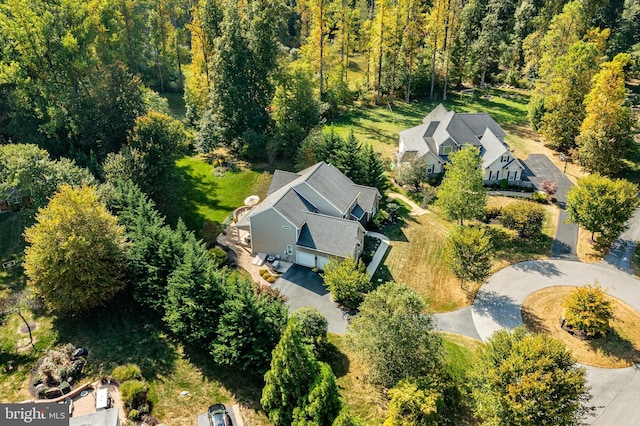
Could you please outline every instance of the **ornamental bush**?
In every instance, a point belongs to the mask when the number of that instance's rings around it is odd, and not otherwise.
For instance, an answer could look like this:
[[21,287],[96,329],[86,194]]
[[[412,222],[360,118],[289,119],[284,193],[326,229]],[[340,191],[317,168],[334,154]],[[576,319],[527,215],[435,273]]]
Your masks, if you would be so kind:
[[569,295],[565,299],[563,304],[564,310],[564,324],[575,330],[579,330],[588,338],[596,338],[606,335],[610,328],[609,321],[614,318],[611,302],[606,296],[606,292],[601,287],[596,279],[593,285],[589,284],[577,288]]
[[113,370],[112,375],[118,382],[122,383],[126,381],[140,379],[142,376],[140,367],[134,364],[130,364],[122,365],[117,367]]
[[508,205],[503,208],[499,219],[502,225],[510,229],[516,230],[520,238],[530,238],[539,235],[542,231],[545,218],[545,211],[543,207],[529,201],[521,200]]

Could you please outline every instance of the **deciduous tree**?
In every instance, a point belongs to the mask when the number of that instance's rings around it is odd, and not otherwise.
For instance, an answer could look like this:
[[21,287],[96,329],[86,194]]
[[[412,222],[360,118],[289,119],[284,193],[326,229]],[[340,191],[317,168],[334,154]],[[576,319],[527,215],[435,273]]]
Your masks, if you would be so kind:
[[483,228],[475,228],[459,226],[450,231],[447,241],[447,261],[452,271],[461,282],[461,287],[465,290],[465,283],[469,281],[476,282],[482,282],[488,277],[491,267],[493,246],[490,238],[486,233]]
[[626,222],[630,219],[638,205],[638,187],[634,184],[622,179],[612,180],[599,174],[595,174],[579,179],[577,184],[567,193],[567,211],[569,215],[569,221],[576,223],[592,233],[592,241],[597,233],[606,241],[612,241],[623,231],[627,228]]
[[124,227],[118,225],[117,220],[99,200],[94,188],[86,186],[75,189],[66,184],[61,186],[47,206],[38,212],[35,225],[25,230],[25,239],[29,245],[26,250],[24,267],[29,283],[44,300],[47,308],[63,313],[73,313],[101,305],[111,299],[124,285],[122,277],[125,267],[125,253],[126,247]]
[[589,284],[577,288],[565,298],[563,302],[564,312],[563,314],[564,324],[575,330],[581,331],[586,336],[590,338],[602,337],[606,335],[610,328],[610,322],[614,317],[614,313],[610,301],[607,297],[605,292],[596,280],[593,285]]
[[407,378],[433,375],[441,364],[442,352],[442,344],[440,336],[436,333],[434,317],[428,310],[428,305],[415,291],[390,281],[366,296],[357,315],[353,316],[349,325],[347,338],[349,345],[366,366],[366,379],[374,384],[388,388],[395,386],[398,381]]
[[359,261],[356,262],[353,258],[348,257],[343,260],[335,258],[331,259],[325,268],[324,275],[324,280],[325,284],[329,289],[335,302],[341,304],[350,309],[357,309],[367,293],[373,289],[373,286],[363,263]]
[[483,185],[483,172],[481,168],[481,159],[479,149],[468,145],[453,153],[449,157],[450,162],[446,167],[445,176],[438,190],[438,199],[436,203],[442,209],[444,216],[451,220],[459,220],[462,226],[465,219],[471,219],[479,217],[483,214],[486,203],[486,191]]
[[630,108],[625,105],[626,96],[624,67],[630,60],[630,56],[626,54],[619,54],[612,61],[601,64],[601,71],[592,78],[592,88],[585,98],[586,116],[582,123],[577,141],[578,147],[578,159],[581,165],[589,172],[610,175],[617,173],[623,166],[623,161],[629,153],[633,144],[633,136],[635,132],[635,121]]
[[527,425],[558,424],[569,425],[580,424],[584,414],[583,404],[589,399],[585,368],[577,366],[569,353],[561,342],[543,335],[530,334],[521,326],[512,331],[501,330],[495,333],[481,350],[474,367],[470,373],[470,382],[477,415],[486,420],[488,424],[512,424]]

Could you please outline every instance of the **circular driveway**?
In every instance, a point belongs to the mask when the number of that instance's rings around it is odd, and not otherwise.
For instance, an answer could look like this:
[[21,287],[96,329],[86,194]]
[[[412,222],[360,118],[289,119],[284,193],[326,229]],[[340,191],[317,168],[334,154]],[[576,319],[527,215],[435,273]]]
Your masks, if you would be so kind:
[[[563,260],[542,260],[525,262],[507,267],[492,276],[479,290],[471,310],[471,316],[478,334],[484,342],[497,330],[505,328],[512,329],[522,324],[520,308],[523,301],[531,293],[546,287],[562,285],[583,285],[598,280],[601,286],[607,290],[609,294],[622,300],[640,312],[640,282],[632,276],[619,271],[614,267],[601,264],[587,264]],[[640,377],[638,365],[621,369],[603,369],[587,366],[587,376],[593,397],[588,404],[595,407],[595,416],[587,419],[587,423],[595,425],[614,425],[619,426],[640,424]]]

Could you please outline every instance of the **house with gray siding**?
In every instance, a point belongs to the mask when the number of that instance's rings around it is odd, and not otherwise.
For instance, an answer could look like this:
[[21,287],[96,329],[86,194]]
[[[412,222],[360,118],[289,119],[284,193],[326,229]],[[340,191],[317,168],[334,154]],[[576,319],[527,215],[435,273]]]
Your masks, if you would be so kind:
[[250,232],[248,240],[253,254],[265,253],[296,264],[323,269],[331,258],[359,257],[363,250],[365,230],[363,226],[376,214],[381,196],[376,188],[359,185],[354,183],[335,167],[323,161],[297,173],[276,170],[265,199],[235,224],[237,229]]
[[468,144],[479,148],[482,159],[482,166],[485,183],[496,182],[505,179],[511,183],[521,182],[524,166],[513,156],[504,140],[506,135],[502,128],[487,113],[457,113],[446,109],[444,105],[440,104],[427,115],[418,126],[399,132],[399,147],[396,157],[398,166],[402,167],[416,159],[423,159],[428,175],[435,175],[444,172],[449,155]]

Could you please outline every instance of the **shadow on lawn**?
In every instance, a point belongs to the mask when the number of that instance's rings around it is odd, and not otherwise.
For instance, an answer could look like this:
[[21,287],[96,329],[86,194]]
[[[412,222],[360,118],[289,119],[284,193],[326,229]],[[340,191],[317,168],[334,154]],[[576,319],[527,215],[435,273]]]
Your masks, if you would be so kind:
[[184,345],[184,357],[199,370],[204,377],[213,382],[218,382],[227,390],[232,393],[234,398],[240,404],[250,409],[258,411],[263,411],[260,402],[264,382],[262,376],[255,374],[255,372],[245,372],[224,366],[219,366],[214,363],[211,356],[198,348],[188,345]]
[[162,324],[154,313],[145,311],[135,303],[130,295],[122,293],[106,306],[96,308],[87,313],[74,316],[55,318],[54,327],[58,332],[58,340],[62,343],[71,343],[78,347],[86,347],[89,353],[87,374],[109,374],[116,366],[129,363],[137,364],[141,368],[143,376],[149,380],[170,373],[174,368],[177,357],[174,344],[163,330]]
[[199,231],[202,227],[205,218],[204,215],[198,212],[198,205],[206,205],[214,209],[218,207],[219,202],[215,197],[216,184],[212,181],[206,181],[202,175],[194,171],[194,167],[189,164],[178,166],[177,164],[172,171],[171,176],[165,179],[169,183],[163,192],[155,197],[158,210],[167,217],[167,221],[173,228],[177,224],[179,217],[183,220],[188,229]]

